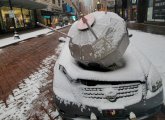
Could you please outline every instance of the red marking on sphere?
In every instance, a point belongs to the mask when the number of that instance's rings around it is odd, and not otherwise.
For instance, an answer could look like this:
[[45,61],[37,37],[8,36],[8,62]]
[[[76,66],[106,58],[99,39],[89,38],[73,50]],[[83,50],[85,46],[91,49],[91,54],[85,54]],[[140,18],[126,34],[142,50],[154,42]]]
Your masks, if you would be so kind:
[[[87,27],[86,23],[83,22],[82,18],[78,21],[77,28],[80,30],[84,30],[88,28],[88,25]],[[91,26],[92,26],[95,21],[95,20],[94,16],[93,16],[89,14],[85,16],[84,16],[87,21],[90,27]]]

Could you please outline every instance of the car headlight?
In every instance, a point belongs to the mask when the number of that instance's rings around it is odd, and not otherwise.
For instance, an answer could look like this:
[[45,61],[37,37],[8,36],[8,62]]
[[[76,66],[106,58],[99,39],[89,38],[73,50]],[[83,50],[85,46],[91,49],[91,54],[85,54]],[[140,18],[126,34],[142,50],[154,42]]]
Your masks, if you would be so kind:
[[159,74],[155,68],[154,66],[151,66],[150,70],[149,70],[147,82],[148,84],[148,88],[151,92],[155,92],[160,88],[162,87],[162,80]]

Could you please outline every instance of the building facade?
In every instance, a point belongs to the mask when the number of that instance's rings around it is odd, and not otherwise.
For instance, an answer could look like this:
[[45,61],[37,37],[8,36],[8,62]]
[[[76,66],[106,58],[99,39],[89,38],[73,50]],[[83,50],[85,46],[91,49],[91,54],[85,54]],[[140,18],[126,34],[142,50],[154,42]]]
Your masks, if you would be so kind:
[[[72,6],[74,5],[69,4],[67,0],[65,0],[63,4],[63,10],[64,14],[63,15],[64,21],[69,21],[67,22],[72,23],[77,20],[78,16],[78,11],[76,11],[76,9]],[[79,0],[72,0],[72,1],[79,10],[80,3]]]
[[61,18],[61,15],[63,11],[62,9],[62,5],[64,1],[65,0],[35,0],[36,2],[44,4],[47,6],[46,8],[41,10],[37,10],[38,18],[39,22],[40,22],[46,25],[51,26],[56,25],[60,22]]
[[165,1],[163,0],[131,0],[129,1],[128,2],[128,16],[129,14],[128,18],[129,20],[133,20],[139,22],[163,22],[161,23],[165,22]]
[[154,21],[161,22],[165,22],[165,1],[163,0],[148,0],[147,11],[147,21],[153,21],[156,22]]
[[41,9],[47,7],[44,5],[39,3],[33,2],[35,1],[25,0],[27,1],[17,0],[11,1],[12,9],[13,9],[12,11],[9,4],[9,0],[1,0],[0,3],[0,34],[7,32],[13,31],[14,30],[14,26],[17,30],[20,30],[28,28],[32,28],[36,26],[37,19],[36,14],[36,9]]
[[132,21],[136,21],[140,23],[147,22],[158,22],[165,23],[165,1],[163,0],[84,0],[79,0],[81,4],[81,6],[80,8],[83,13],[87,14],[94,11],[98,10],[99,11],[103,11],[108,10],[106,11],[114,12],[121,16],[122,17],[126,20]]

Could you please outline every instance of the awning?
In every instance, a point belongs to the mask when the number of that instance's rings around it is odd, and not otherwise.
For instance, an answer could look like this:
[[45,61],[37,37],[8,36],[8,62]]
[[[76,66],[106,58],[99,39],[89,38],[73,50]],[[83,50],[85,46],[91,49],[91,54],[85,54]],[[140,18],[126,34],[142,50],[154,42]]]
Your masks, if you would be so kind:
[[[30,9],[43,9],[47,7],[47,5],[41,3],[35,2],[31,0],[11,0],[12,6],[15,7],[23,8]],[[5,6],[9,6],[9,0],[0,0],[0,7]]]
[[61,11],[62,10],[57,10],[52,12],[52,11],[41,10],[41,15],[44,16],[54,16],[65,15],[67,14]]

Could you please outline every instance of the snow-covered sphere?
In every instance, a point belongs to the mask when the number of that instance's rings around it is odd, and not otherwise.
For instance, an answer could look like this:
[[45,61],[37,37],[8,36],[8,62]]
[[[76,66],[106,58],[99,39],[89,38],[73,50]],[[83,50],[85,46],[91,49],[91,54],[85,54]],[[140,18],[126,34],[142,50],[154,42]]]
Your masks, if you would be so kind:
[[108,67],[119,60],[121,58],[125,51],[129,43],[128,32],[127,34],[126,24],[124,20],[116,14],[111,12],[95,12],[85,16],[85,17],[91,26],[92,30],[93,30],[97,37],[97,38],[93,35],[89,28],[85,29],[84,27],[85,25],[86,24],[82,25],[82,30],[81,27],[82,21],[80,20],[75,22],[70,29],[68,35],[72,37],[73,38],[69,43],[69,47],[72,55],[74,59],[88,66],[93,65],[98,65],[104,67]]

